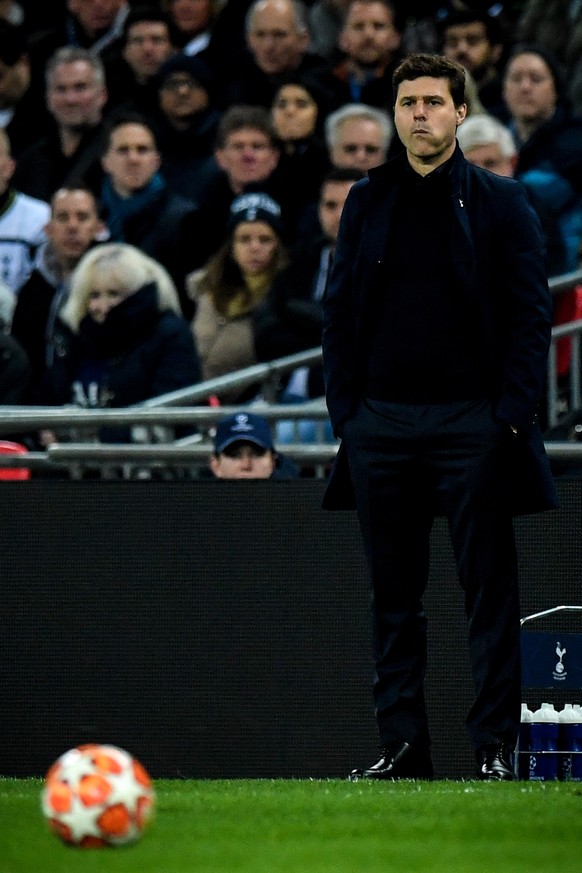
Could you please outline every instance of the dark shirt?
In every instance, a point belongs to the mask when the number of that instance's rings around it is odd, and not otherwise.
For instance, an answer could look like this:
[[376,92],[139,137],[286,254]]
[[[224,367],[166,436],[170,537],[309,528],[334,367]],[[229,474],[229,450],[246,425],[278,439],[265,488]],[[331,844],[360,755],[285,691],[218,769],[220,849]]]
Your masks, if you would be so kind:
[[370,320],[375,326],[369,354],[365,395],[371,399],[407,403],[437,403],[481,397],[486,394],[486,365],[468,302],[462,297],[455,278],[452,244],[453,211],[449,175],[450,161],[423,178],[408,166],[397,198],[396,213],[398,217],[386,246],[386,256],[379,286],[377,312]]

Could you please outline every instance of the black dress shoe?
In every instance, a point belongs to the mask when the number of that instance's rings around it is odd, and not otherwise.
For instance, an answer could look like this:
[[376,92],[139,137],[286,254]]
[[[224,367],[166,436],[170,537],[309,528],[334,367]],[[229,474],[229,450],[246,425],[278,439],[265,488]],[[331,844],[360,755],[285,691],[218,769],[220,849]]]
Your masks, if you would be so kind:
[[504,744],[489,744],[481,746],[476,752],[477,768],[477,778],[483,781],[514,781],[516,777],[511,761],[511,748]]
[[408,779],[419,779],[432,780],[434,776],[433,766],[429,750],[424,747],[416,747],[406,742],[391,745],[382,749],[381,759],[367,769],[354,769],[348,777],[350,781],[358,781],[362,779],[387,780]]

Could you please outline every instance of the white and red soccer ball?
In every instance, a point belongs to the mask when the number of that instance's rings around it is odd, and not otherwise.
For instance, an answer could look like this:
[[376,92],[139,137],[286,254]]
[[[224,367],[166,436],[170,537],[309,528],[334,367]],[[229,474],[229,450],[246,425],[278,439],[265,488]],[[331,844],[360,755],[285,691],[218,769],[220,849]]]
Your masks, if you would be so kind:
[[79,746],[63,754],[48,771],[42,794],[42,809],[51,830],[66,843],[83,847],[118,846],[133,842],[139,838],[150,819],[153,811],[154,795],[151,778],[141,764],[129,753],[115,746],[94,744]]

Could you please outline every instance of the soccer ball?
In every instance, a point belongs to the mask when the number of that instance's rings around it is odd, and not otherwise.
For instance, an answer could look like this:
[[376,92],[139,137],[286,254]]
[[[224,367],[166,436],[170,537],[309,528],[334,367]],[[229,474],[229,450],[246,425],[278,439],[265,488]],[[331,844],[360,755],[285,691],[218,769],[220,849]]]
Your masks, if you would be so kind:
[[138,839],[151,817],[154,801],[154,793],[150,777],[141,764],[127,752],[114,746],[93,744],[71,749],[60,757],[48,771],[42,794],[42,809],[51,830],[66,843],[83,847],[117,846],[131,843]]

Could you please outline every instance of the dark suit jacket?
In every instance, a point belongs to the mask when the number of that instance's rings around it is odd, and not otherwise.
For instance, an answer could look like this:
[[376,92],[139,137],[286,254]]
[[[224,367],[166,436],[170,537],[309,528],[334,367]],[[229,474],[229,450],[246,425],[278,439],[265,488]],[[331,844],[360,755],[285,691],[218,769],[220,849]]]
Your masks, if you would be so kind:
[[[544,268],[544,252],[539,223],[521,184],[469,165],[457,147],[450,174],[453,205],[452,250],[457,287],[463,289],[487,353],[494,391],[491,400],[496,418],[518,427],[522,433],[511,451],[516,455],[507,461],[508,478],[505,496],[515,514],[550,508],[557,502],[536,413],[544,384],[551,331],[552,304]],[[393,223],[398,220],[395,205],[405,154],[369,172],[369,178],[355,184],[349,193],[342,219],[336,254],[324,304],[323,327],[324,369],[328,406],[335,433],[341,436],[342,425],[354,412],[361,397],[366,354],[376,309],[375,300],[382,288],[381,275],[390,266],[384,263],[387,236]],[[328,508],[350,508],[354,505],[347,459],[341,446],[323,504]]]

